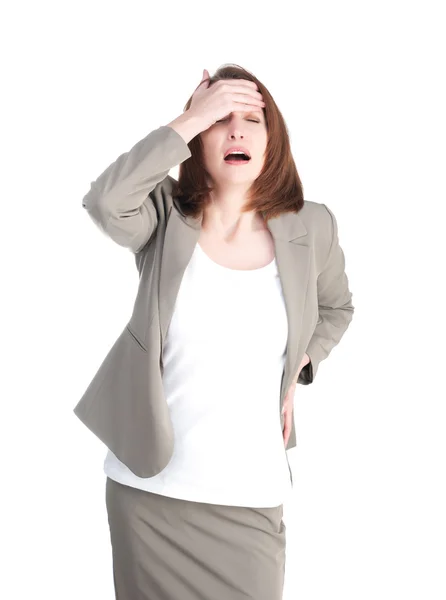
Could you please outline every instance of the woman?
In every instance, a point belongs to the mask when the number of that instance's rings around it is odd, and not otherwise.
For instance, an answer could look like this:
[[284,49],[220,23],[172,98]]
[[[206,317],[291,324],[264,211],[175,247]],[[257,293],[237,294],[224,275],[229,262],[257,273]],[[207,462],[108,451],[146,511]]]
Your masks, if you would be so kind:
[[[141,277],[132,317],[104,360],[74,412],[109,447],[104,466],[106,476],[106,502],[111,537],[116,597],[120,600],[281,599],[283,591],[286,543],[282,504],[293,485],[286,450],[296,445],[293,414],[295,383],[312,383],[319,364],[340,340],[352,319],[353,307],[333,213],[323,204],[304,202],[302,186],[295,167],[283,118],[268,91],[253,75],[237,66],[224,66],[210,79],[207,70],[181,116],[152,132],[114,162],[92,184],[82,203],[97,226],[116,242],[132,251]],[[181,169],[178,183],[167,172],[178,163]]]

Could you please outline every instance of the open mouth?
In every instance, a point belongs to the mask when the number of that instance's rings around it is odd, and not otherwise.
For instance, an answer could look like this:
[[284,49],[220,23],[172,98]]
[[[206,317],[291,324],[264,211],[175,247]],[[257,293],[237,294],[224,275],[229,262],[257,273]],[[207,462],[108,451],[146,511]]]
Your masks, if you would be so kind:
[[245,164],[249,162],[250,161],[250,157],[243,153],[232,153],[227,155],[224,159],[225,162],[231,164]]

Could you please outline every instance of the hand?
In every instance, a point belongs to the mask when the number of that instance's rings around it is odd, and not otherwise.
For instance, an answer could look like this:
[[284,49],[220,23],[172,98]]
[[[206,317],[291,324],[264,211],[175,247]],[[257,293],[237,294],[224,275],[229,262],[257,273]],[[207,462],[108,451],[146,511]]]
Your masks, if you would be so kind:
[[293,412],[294,406],[294,398],[297,382],[300,372],[304,366],[310,362],[310,357],[305,353],[303,358],[298,368],[298,372],[286,394],[283,405],[282,409],[282,413],[284,416],[284,421],[283,434],[285,448],[287,446],[289,438],[291,432]]
[[234,111],[248,111],[263,109],[265,105],[262,95],[258,90],[257,84],[252,81],[242,79],[218,80],[209,87],[209,74],[207,70],[203,70],[202,80],[195,90],[193,94],[189,108],[187,112],[198,117],[203,126],[203,131],[211,126],[217,121],[225,117],[230,113]]

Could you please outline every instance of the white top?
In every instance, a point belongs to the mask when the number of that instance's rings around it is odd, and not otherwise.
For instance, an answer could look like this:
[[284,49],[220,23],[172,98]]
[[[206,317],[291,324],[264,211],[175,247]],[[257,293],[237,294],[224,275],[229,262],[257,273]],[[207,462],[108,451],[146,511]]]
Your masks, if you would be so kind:
[[175,438],[173,457],[163,471],[150,478],[138,478],[109,450],[104,463],[104,471],[111,478],[123,484],[162,495],[188,500],[226,505],[258,507],[273,507],[283,503],[293,487],[280,422],[280,390],[288,332],[286,310],[275,257],[267,266],[252,270],[231,269],[215,263],[198,243],[183,276],[163,350],[163,385],[173,424]]

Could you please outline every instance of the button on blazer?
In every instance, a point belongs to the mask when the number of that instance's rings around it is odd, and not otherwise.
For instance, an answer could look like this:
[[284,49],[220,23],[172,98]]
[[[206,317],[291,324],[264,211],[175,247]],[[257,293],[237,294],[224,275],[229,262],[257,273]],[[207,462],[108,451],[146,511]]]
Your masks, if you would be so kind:
[[[174,179],[168,175],[170,169],[188,159],[192,154],[186,141],[172,128],[164,125],[154,130],[119,157],[92,184],[81,203],[99,229],[118,244],[133,253],[139,274],[139,285],[131,317],[105,357],[74,410],[75,415],[135,474],[142,478],[154,476],[166,467],[173,453],[174,434],[162,382],[163,369],[162,354],[164,343],[182,278],[199,238],[202,220],[185,215],[177,199],[172,196]],[[345,268],[344,254],[339,244],[337,224],[334,214],[325,204],[307,201],[298,212],[284,214],[265,222],[274,240],[276,259],[288,317],[288,335],[285,360],[277,409],[283,426],[281,411],[285,397],[305,353],[310,357],[310,362],[300,372],[296,383],[311,384],[316,376],[319,364],[340,341],[351,321],[354,309]],[[287,449],[296,446],[294,416]]]

